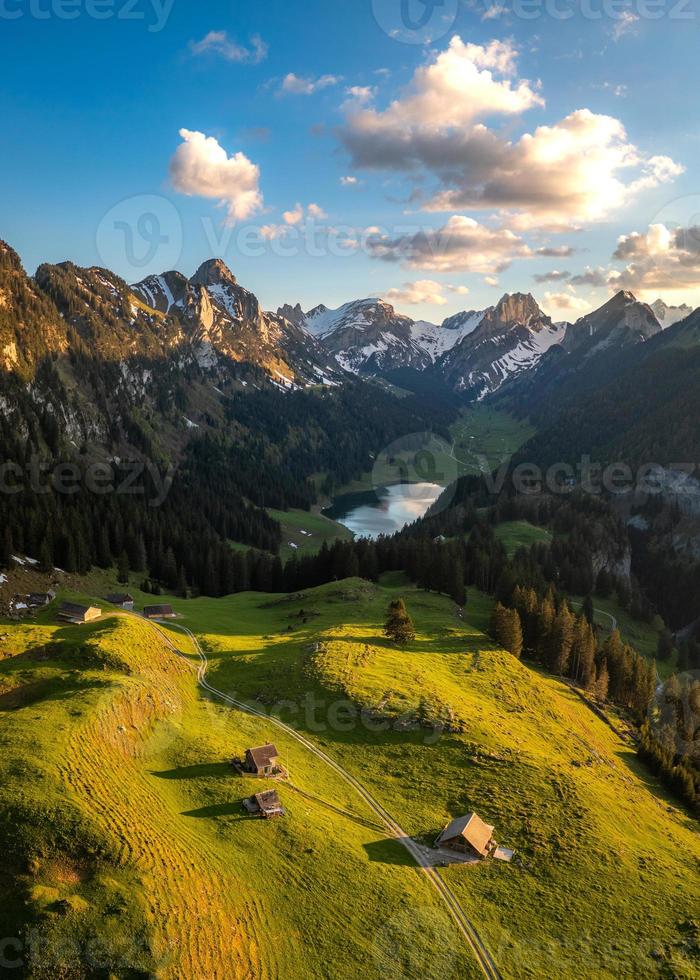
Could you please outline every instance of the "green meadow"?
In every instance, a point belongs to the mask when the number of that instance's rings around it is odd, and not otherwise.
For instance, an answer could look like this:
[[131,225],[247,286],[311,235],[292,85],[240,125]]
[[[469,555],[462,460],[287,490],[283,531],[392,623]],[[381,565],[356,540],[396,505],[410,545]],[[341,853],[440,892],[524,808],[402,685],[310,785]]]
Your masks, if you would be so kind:
[[[4,788],[0,824],[5,854],[2,934],[34,937],[27,976],[83,975],[57,972],[52,958],[63,957],[76,970],[99,951],[107,975],[182,977],[475,977],[478,969],[444,907],[402,847],[387,837],[361,799],[331,769],[267,721],[224,706],[195,686],[195,651],[177,626],[192,628],[208,655],[210,684],[290,723],[358,778],[415,839],[429,845],[451,817],[474,810],[494,827],[498,842],[517,851],[512,865],[488,862],[441,871],[506,976],[697,977],[697,928],[691,921],[700,901],[698,825],[663,792],[626,744],[564,685],[499,651],[485,634],[491,600],[472,592],[463,622],[447,599],[411,589],[397,576],[386,576],[380,586],[352,579],[291,596],[248,594],[223,599],[171,600],[182,618],[167,631],[185,656],[177,656],[149,624],[111,612],[91,627],[57,626],[51,608],[30,624],[2,624],[0,647],[0,776]],[[228,762],[246,747],[274,740],[292,780],[278,787],[287,816],[268,823],[246,816],[240,802],[261,784],[235,775]],[[399,650],[381,632],[390,598],[402,594],[417,627],[415,642]]]

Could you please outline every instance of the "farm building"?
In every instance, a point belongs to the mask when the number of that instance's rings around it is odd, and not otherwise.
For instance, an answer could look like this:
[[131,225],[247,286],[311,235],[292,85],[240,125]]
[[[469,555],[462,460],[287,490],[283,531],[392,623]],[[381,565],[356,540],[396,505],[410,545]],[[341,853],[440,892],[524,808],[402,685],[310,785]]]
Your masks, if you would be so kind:
[[113,605],[128,611],[133,611],[134,607],[134,599],[130,594],[126,593],[127,594],[112,594],[105,597],[105,601]]
[[276,790],[270,790],[258,794],[243,802],[248,812],[258,814],[265,819],[269,819],[286,815],[285,811],[281,804],[278,794]]
[[173,610],[171,605],[164,604],[166,605],[160,605],[146,606],[144,609],[144,618],[151,619],[175,618],[176,614]]
[[245,771],[260,776],[265,776],[274,775],[278,770],[278,765],[279,753],[274,745],[268,743],[268,745],[247,750],[245,754],[244,767]]
[[465,816],[457,818],[450,823],[441,834],[436,843],[436,847],[445,848],[466,854],[475,854],[483,859],[491,855],[495,847],[495,843],[493,839],[494,828],[486,824],[475,814],[471,813]]
[[27,603],[30,608],[36,608],[45,606],[51,603],[55,598],[55,593],[52,591],[42,593],[30,593],[27,597]]
[[99,620],[102,614],[101,609],[94,607],[87,607],[68,602],[63,602],[59,608],[58,613],[59,618],[75,624],[83,624]]

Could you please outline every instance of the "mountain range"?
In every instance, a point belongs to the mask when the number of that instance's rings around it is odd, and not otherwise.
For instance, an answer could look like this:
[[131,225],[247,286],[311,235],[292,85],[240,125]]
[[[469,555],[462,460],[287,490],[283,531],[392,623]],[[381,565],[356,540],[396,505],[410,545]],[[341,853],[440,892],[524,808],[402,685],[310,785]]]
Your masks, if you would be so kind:
[[572,323],[552,321],[540,308],[531,293],[505,294],[497,304],[484,310],[463,311],[437,324],[400,315],[386,300],[374,298],[353,301],[333,310],[322,304],[305,313],[299,304],[282,306],[276,313],[317,340],[346,371],[362,375],[386,375],[398,370],[419,372],[448,385],[468,400],[480,400],[500,389],[507,382],[536,368],[551,349],[559,348],[582,357],[593,356],[598,350],[617,349],[646,340],[691,314],[691,307],[669,307],[659,299],[652,307],[640,302],[630,292],[621,292],[598,310]]
[[[11,246],[0,242],[0,363],[8,375],[34,381],[24,396],[50,402],[65,431],[77,445],[89,438],[106,443],[108,429],[163,428],[154,420],[165,404],[176,430],[198,427],[203,417],[220,414],[220,396],[268,384],[284,390],[337,386],[351,378],[394,377],[398,371],[409,389],[413,378],[442,391],[449,390],[465,401],[476,401],[501,391],[516,405],[525,398],[533,405],[589,362],[603,379],[617,352],[633,350],[675,330],[689,319],[690,306],[670,307],[660,300],[650,306],[621,291],[599,309],[572,323],[551,321],[530,293],[505,294],[492,308],[464,311],[436,324],[402,315],[384,300],[371,298],[352,301],[334,310],[321,304],[305,313],[298,303],[268,313],[219,258],[204,262],[191,278],[172,270],[130,285],[103,268],[79,268],[70,262],[39,266],[34,277],[27,276]],[[36,373],[43,361],[55,362],[60,358],[63,387],[40,393]]]

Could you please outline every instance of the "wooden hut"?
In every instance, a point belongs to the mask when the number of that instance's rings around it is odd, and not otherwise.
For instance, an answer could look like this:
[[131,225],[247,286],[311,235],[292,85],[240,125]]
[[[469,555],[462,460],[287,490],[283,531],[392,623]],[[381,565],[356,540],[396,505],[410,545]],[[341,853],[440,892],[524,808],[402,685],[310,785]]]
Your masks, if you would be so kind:
[[144,609],[144,616],[148,619],[172,619],[177,617],[171,605],[163,604],[159,605],[146,606]]
[[251,813],[260,815],[263,819],[272,819],[286,815],[278,794],[276,790],[270,790],[256,794],[244,802],[246,809]]
[[74,624],[83,624],[95,621],[101,618],[102,613],[100,609],[96,607],[87,607],[69,602],[62,602],[58,611],[58,618]]
[[259,776],[270,776],[276,774],[278,770],[279,753],[273,744],[269,744],[261,747],[249,749],[245,752],[244,769],[246,772]]
[[133,611],[135,599],[129,594],[116,593],[118,594],[111,594],[105,597],[105,601],[112,605],[119,607],[127,611]]
[[482,858],[488,857],[493,851],[496,845],[493,839],[494,828],[486,824],[474,812],[465,816],[457,818],[450,823],[441,834],[436,843],[436,847],[449,849],[464,854],[474,854]]

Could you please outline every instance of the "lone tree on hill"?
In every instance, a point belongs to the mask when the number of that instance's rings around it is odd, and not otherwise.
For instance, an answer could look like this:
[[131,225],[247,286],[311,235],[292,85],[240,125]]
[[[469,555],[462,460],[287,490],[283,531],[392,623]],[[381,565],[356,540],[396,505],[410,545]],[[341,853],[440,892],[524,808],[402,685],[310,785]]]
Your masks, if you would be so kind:
[[396,599],[390,603],[389,610],[389,617],[385,626],[385,635],[399,645],[404,645],[415,639],[415,629],[410,616],[407,610],[403,599]]

